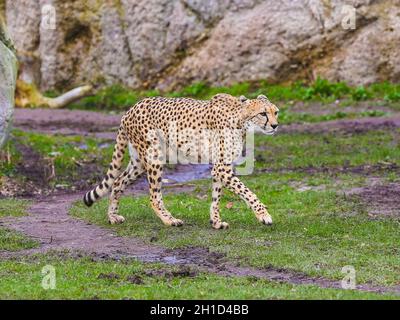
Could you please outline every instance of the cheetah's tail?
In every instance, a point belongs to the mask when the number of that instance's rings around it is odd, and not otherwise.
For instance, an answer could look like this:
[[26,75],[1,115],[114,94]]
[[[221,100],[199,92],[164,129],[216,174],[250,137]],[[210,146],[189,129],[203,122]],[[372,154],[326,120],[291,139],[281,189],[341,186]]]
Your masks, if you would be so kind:
[[102,197],[108,194],[114,181],[119,175],[121,172],[121,168],[124,154],[128,143],[128,139],[126,135],[122,126],[121,126],[118,131],[115,145],[111,163],[110,164],[106,176],[99,185],[98,185],[93,189],[85,194],[83,198],[84,203],[89,207],[97,200]]

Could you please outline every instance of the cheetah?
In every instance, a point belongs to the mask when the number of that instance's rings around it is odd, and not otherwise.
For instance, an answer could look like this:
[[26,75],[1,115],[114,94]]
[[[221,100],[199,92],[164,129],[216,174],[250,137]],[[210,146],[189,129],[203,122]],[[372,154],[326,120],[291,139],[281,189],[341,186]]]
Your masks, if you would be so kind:
[[[178,163],[184,163],[204,161],[212,164],[212,201],[210,209],[210,225],[216,229],[225,229],[230,226],[220,218],[219,205],[222,189],[226,188],[240,196],[253,211],[258,221],[266,225],[272,225],[272,219],[265,206],[252,191],[243,184],[234,172],[234,161],[241,155],[243,148],[243,138],[247,131],[255,129],[271,135],[276,133],[278,125],[278,108],[264,95],[260,95],[255,99],[248,99],[243,96],[238,98],[228,94],[217,94],[209,100],[198,100],[187,98],[172,98],[156,97],[146,98],[138,102],[122,117],[112,157],[106,176],[99,185],[85,194],[83,199],[86,206],[91,206],[94,202],[110,193],[108,213],[108,221],[112,224],[124,223],[124,217],[118,214],[119,200],[125,188],[143,174],[147,175],[151,205],[157,216],[168,226],[183,226],[183,221],[172,216],[164,205],[161,189],[162,182],[163,164],[174,159]],[[128,146],[132,152],[128,166],[122,173],[121,169],[125,150]]]

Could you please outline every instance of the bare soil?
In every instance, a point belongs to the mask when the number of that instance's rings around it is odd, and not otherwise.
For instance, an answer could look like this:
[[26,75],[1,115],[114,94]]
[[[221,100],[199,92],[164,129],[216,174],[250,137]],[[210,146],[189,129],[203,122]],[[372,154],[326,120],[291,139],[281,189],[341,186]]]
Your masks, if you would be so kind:
[[109,132],[111,140],[115,135],[111,137],[111,133],[117,130],[111,130],[119,127],[120,121],[122,115],[115,115],[97,112],[77,110],[59,109],[41,109],[16,109],[14,115],[14,126],[25,131],[33,131],[53,134],[55,133],[69,135],[88,135],[96,133],[101,133],[107,137],[107,132]]
[[369,183],[366,187],[353,188],[345,192],[348,195],[358,197],[364,205],[370,217],[376,218],[383,217],[387,217],[400,218],[400,182],[383,183],[378,179],[370,179]]
[[[180,249],[168,249],[155,245],[151,245],[132,237],[122,237],[115,235],[112,231],[83,221],[72,217],[68,213],[71,203],[81,198],[82,194],[65,194],[42,199],[34,204],[29,211],[29,215],[16,218],[4,218],[0,220],[2,226],[22,233],[41,242],[38,248],[14,252],[0,252],[0,258],[15,258],[40,253],[46,253],[54,251],[87,254],[99,259],[138,259],[145,262],[160,262],[187,267],[175,273],[164,272],[164,276],[172,277],[179,276],[195,276],[197,271],[204,271],[226,276],[254,277],[255,278],[294,284],[310,284],[325,288],[341,288],[340,282],[319,277],[312,277],[285,269],[278,269],[270,267],[259,269],[235,265],[222,254],[210,251],[206,248],[196,247],[188,247]],[[364,284],[356,286],[358,290],[383,293],[388,292],[400,294],[400,287],[386,287]],[[141,281],[137,277],[129,281]],[[113,275],[104,275],[104,277],[116,277]],[[161,275],[156,273],[150,274],[156,276]],[[195,268],[195,272],[190,268]]]

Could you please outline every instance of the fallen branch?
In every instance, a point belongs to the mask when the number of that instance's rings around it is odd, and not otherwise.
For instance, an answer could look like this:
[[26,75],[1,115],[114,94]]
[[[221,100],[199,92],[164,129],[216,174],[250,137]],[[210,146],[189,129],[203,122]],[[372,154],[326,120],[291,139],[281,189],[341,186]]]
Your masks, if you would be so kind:
[[43,96],[39,91],[34,84],[29,84],[22,81],[18,79],[17,84],[15,103],[16,106],[21,108],[34,107],[61,108],[91,94],[92,86],[88,85],[79,87],[71,90],[65,93],[60,96],[55,98],[51,98]]

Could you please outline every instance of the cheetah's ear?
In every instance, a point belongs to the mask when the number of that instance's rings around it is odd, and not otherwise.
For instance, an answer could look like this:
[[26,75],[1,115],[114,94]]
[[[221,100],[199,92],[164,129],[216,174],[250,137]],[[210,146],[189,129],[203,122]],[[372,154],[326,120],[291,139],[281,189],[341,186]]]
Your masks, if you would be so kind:
[[257,99],[265,100],[269,101],[267,97],[264,95],[258,95]]
[[239,98],[240,101],[243,102],[247,101],[248,99],[243,95],[242,94]]

